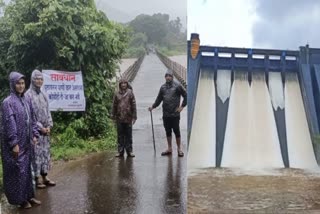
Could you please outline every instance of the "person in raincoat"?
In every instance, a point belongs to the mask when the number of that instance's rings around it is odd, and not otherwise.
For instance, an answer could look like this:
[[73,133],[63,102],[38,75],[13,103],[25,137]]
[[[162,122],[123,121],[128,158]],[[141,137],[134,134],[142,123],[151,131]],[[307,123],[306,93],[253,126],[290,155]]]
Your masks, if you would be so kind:
[[1,122],[0,126],[1,130],[1,153],[3,169],[3,182],[4,192],[10,204],[15,205],[19,205],[23,208],[31,208],[33,204],[41,205],[41,202],[34,198],[34,192],[32,179],[31,164],[33,144],[36,144],[39,136],[39,133],[37,129],[35,116],[32,107],[32,105],[24,95],[25,89],[25,77],[21,74],[17,72],[11,72],[9,77],[10,83],[10,94],[3,102],[1,106]]
[[[49,109],[49,105],[47,95],[41,91],[41,87],[43,84],[43,74],[38,70],[33,70],[31,77],[31,82],[30,87],[26,93],[26,97],[27,97],[31,100],[33,108],[37,121],[37,127],[40,133],[39,143],[35,145],[34,154],[33,160],[32,160],[35,177],[36,187],[40,189],[45,188],[48,186],[55,186],[55,182],[51,181],[48,177],[48,173],[51,167],[50,162],[50,137],[49,137],[53,124],[52,118]],[[40,176],[42,177],[42,181],[40,180]]]
[[[178,157],[183,157],[184,155],[181,144],[181,139],[179,123],[180,121],[180,113],[187,104],[187,95],[186,91],[182,86],[182,85],[177,82],[173,81],[173,72],[169,68],[165,75],[166,83],[162,85],[160,89],[157,97],[153,105],[149,107],[149,111],[151,111],[155,108],[159,106],[162,101],[163,103],[163,122],[166,133],[168,149],[160,154],[163,156],[170,155],[172,154],[172,129],[175,134],[178,152]],[[183,101],[180,106],[180,99],[182,95]]]
[[136,103],[134,94],[131,87],[126,79],[122,78],[119,82],[119,91],[115,95],[113,101],[112,117],[116,122],[117,126],[118,144],[118,153],[115,157],[123,157],[126,150],[128,157],[134,157],[132,145],[133,142],[132,137],[132,126],[137,119]]

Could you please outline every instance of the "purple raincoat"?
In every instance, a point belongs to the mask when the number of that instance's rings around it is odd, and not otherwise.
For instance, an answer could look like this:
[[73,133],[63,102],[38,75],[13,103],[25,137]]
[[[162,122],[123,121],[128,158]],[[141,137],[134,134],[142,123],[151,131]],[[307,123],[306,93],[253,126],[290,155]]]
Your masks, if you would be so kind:
[[[30,101],[23,96],[20,96],[16,93],[15,88],[16,83],[25,76],[17,72],[10,72],[10,95],[3,102],[1,108],[2,124],[1,147],[1,152],[3,168],[3,180],[4,192],[10,204],[16,205],[20,205],[34,197],[31,169],[31,158],[33,146],[32,143],[32,139],[34,136],[38,138],[39,134],[37,130],[37,125]],[[17,159],[14,159],[12,150],[15,145],[19,145],[20,152]]]

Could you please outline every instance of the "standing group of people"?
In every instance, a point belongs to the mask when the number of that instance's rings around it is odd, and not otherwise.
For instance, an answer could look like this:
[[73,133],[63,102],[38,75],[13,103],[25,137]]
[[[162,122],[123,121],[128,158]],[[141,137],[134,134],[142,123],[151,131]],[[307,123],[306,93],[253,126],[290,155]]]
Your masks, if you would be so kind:
[[[180,83],[173,81],[173,72],[169,69],[165,75],[166,82],[161,87],[154,103],[148,110],[151,111],[157,107],[162,103],[163,113],[163,123],[166,133],[168,149],[160,154],[164,156],[172,155],[172,131],[174,132],[176,139],[178,156],[183,157],[184,155],[181,143],[180,124],[180,113],[187,104],[187,93]],[[136,100],[133,91],[127,80],[121,79],[119,82],[119,91],[114,95],[112,116],[117,125],[118,139],[118,153],[115,157],[123,157],[126,150],[128,157],[133,157],[135,156],[132,151],[132,125],[137,121]],[[184,98],[181,104],[181,97]]]
[[25,84],[26,80],[25,76],[17,72],[11,72],[9,77],[10,83],[10,94],[3,102],[1,106],[0,130],[1,148],[1,153],[3,169],[3,180],[4,192],[10,204],[19,205],[23,208],[30,208],[34,205],[39,205],[42,203],[35,198],[34,180],[37,188],[45,188],[48,186],[55,186],[55,182],[51,181],[48,177],[48,173],[50,169],[50,132],[53,125],[47,96],[40,90],[43,83],[43,76],[40,71],[34,70],[31,77],[31,82],[29,90],[25,93]]
[[[17,72],[11,72],[9,77],[10,83],[10,94],[3,102],[1,106],[0,130],[1,150],[3,169],[3,180],[4,192],[10,204],[19,205],[23,208],[30,208],[34,205],[39,205],[42,203],[35,198],[35,189],[33,185],[34,180],[37,188],[45,188],[48,186],[55,186],[55,182],[51,181],[48,177],[48,173],[50,169],[50,134],[53,124],[47,96],[40,90],[43,83],[43,74],[37,70],[33,70],[31,78],[31,82],[29,90],[25,92],[25,84],[26,80],[25,76]],[[167,138],[168,149],[160,155],[164,156],[172,154],[172,129],[175,134],[179,157],[184,156],[181,145],[181,140],[179,124],[180,117],[180,113],[187,104],[187,94],[184,88],[178,83],[173,80],[173,74],[171,70],[168,70],[165,75],[166,83],[161,86],[159,93],[154,104],[148,109],[151,111],[163,102],[163,120]],[[114,96],[112,112],[113,118],[116,122],[117,126],[118,140],[118,152],[117,157],[123,157],[126,151],[128,157],[134,157],[132,146],[132,126],[137,119],[137,114],[136,101],[132,88],[126,79],[122,79],[119,83],[119,90]],[[180,104],[181,95],[184,101]]]

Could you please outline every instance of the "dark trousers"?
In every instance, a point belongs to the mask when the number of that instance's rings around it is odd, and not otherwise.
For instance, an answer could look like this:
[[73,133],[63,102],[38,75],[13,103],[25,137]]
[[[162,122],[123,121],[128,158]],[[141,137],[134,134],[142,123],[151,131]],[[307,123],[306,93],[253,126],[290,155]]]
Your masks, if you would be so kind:
[[117,125],[118,143],[118,152],[122,154],[123,154],[126,149],[127,154],[128,153],[132,152],[132,142],[133,144],[132,135],[132,124],[118,122]]
[[174,133],[176,137],[176,138],[180,138],[180,126],[179,128],[180,117],[163,117],[163,122],[167,137],[171,137],[172,135],[172,129]]

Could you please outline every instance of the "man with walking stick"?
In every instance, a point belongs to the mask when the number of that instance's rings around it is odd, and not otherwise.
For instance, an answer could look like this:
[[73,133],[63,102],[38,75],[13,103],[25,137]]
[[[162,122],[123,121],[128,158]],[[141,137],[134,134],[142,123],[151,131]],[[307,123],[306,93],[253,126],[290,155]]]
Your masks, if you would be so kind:
[[[180,120],[180,113],[187,104],[187,95],[186,91],[182,86],[182,85],[174,81],[173,80],[173,72],[169,69],[165,75],[166,83],[162,85],[160,89],[157,97],[153,105],[149,107],[149,111],[151,111],[155,108],[159,106],[162,101],[164,103],[162,104],[163,110],[163,122],[166,133],[168,149],[160,154],[163,156],[167,156],[172,154],[172,129],[174,133],[176,138],[178,156],[183,158],[184,154],[182,150],[180,130],[179,124]],[[180,106],[180,101],[182,95],[183,101]]]

